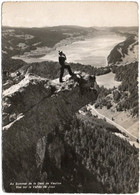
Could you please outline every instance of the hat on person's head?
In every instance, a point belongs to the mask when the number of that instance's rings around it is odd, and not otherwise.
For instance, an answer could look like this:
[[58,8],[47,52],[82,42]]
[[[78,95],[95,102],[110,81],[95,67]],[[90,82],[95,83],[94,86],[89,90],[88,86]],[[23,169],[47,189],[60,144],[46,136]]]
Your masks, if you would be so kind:
[[64,53],[61,51],[59,51],[59,55],[62,55]]

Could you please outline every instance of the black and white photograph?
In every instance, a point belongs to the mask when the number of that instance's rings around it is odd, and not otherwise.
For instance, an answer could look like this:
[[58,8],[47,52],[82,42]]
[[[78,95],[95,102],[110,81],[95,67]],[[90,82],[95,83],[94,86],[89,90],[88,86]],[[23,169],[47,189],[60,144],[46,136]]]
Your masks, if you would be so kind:
[[139,193],[139,89],[139,77],[138,73],[139,67],[139,38],[138,3],[131,1],[6,1],[1,4],[1,65],[2,87],[2,138],[2,174],[2,191],[9,193],[84,193],[107,194],[130,194]]

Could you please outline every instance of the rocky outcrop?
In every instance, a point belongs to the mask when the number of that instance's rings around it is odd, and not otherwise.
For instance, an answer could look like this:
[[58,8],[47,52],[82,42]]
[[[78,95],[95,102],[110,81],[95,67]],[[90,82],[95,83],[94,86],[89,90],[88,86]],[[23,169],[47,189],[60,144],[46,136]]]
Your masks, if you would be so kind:
[[65,151],[64,146],[60,138],[57,137],[51,142],[46,141],[48,134],[54,130],[67,123],[80,108],[92,101],[94,102],[97,97],[97,92],[94,88],[95,81],[93,77],[86,74],[82,74],[71,78],[67,76],[63,79],[67,80],[63,84],[58,83],[58,79],[50,80],[29,74],[27,74],[23,80],[7,89],[3,93],[3,136],[3,178],[5,191],[10,192],[16,191],[13,186],[9,186],[10,182],[33,182],[37,181],[41,178],[40,171],[42,170],[40,167],[44,166],[44,159],[47,151],[49,155],[49,159],[53,159],[56,169],[61,169],[61,159]]
[[134,35],[132,35],[128,37],[125,41],[120,43],[114,47],[114,48],[110,53],[107,59],[108,61],[108,65],[124,65],[136,62],[138,61],[138,36]]

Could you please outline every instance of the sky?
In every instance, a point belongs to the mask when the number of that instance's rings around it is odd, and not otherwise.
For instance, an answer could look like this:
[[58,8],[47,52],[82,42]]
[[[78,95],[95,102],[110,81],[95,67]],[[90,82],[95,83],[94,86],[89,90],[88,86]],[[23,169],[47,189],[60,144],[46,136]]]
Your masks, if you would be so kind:
[[3,3],[2,8],[2,26],[27,27],[42,27],[47,26],[70,25],[75,25],[88,27],[93,26],[138,26],[138,7],[137,3],[133,2],[94,2],[83,2],[79,1],[75,2],[70,1],[60,2],[56,1],[48,2],[24,2],[7,2]]

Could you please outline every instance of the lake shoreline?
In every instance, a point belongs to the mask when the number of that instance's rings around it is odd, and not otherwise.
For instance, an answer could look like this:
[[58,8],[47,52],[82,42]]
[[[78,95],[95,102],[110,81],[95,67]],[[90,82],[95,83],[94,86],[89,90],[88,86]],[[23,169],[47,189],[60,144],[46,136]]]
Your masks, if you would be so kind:
[[93,36],[89,35],[87,36],[71,37],[69,37],[60,41],[61,42],[56,43],[54,47],[50,48],[46,46],[44,47],[37,47],[37,49],[35,50],[29,51],[31,52],[26,52],[22,55],[21,56],[17,55],[19,56],[15,55],[17,56],[12,56],[12,59],[21,59],[26,62],[24,59],[27,58],[31,58],[29,59],[34,60],[34,58],[39,59],[41,57],[47,56],[45,55],[48,54],[53,51],[57,50],[58,48],[62,46],[66,46],[78,41],[83,41],[87,39],[89,39]]
[[[54,62],[58,61],[58,51],[61,50],[67,55],[67,62],[70,63],[79,63],[85,65],[89,65],[97,67],[102,67],[107,65],[107,57],[116,44],[120,43],[120,41],[124,40],[124,36],[119,36],[114,33],[113,35],[105,35],[94,34],[87,36],[71,37],[63,40],[58,43],[52,48],[45,47],[37,48],[37,49],[30,52],[26,52],[24,55],[20,56],[14,56],[11,58],[16,59],[20,59],[26,62],[27,63],[37,62],[48,61],[54,61]],[[114,42],[115,42],[112,47],[108,46],[110,43],[112,46],[112,42]],[[102,45],[105,41],[105,47]],[[112,36],[114,41],[110,38]]]

